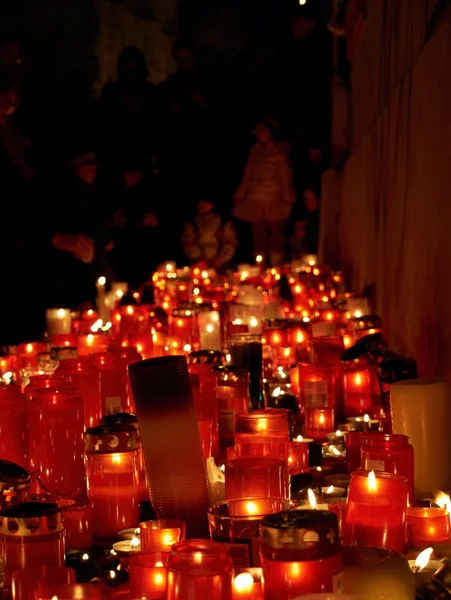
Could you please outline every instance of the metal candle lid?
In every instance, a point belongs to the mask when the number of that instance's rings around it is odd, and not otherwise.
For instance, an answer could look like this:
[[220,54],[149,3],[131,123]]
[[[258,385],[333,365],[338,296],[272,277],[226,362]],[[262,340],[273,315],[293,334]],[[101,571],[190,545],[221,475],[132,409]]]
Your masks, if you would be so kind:
[[188,359],[189,364],[197,364],[218,365],[222,363],[224,359],[224,355],[222,352],[213,350],[201,350],[197,351],[194,351],[189,354]]
[[295,561],[319,560],[341,553],[341,545],[339,535],[338,519],[336,515],[328,511],[316,510],[295,510],[293,511],[285,511],[267,516],[263,519],[261,527],[262,535],[262,553],[265,558],[282,561]]
[[32,536],[45,535],[62,532],[64,530],[61,510],[57,504],[51,503],[27,502],[29,503],[20,504],[0,510],[0,535],[25,537]]
[[0,509],[23,500],[23,497],[31,484],[31,478],[28,472],[20,466],[4,459],[0,459]]
[[84,443],[85,451],[91,453],[99,453],[103,454],[108,453],[128,452],[139,448],[139,438],[137,430],[133,425],[117,423],[88,428],[84,434]]

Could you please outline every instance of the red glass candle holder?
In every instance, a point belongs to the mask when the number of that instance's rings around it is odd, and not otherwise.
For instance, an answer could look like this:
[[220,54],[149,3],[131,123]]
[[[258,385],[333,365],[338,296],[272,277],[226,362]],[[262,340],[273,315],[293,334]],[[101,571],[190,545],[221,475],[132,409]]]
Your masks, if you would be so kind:
[[29,342],[17,345],[17,363],[19,369],[36,369],[38,366],[38,355],[46,351],[46,345],[41,342]]
[[13,600],[35,600],[34,594],[36,589],[39,584],[46,583],[60,584],[75,583],[76,579],[76,574],[74,570],[68,567],[51,565],[42,565],[44,566],[30,567],[13,572],[12,579],[12,596]]
[[92,513],[90,501],[85,495],[73,495],[66,494],[52,497],[53,501],[58,504],[62,511],[63,522],[65,530],[65,544],[66,550],[90,548],[92,543],[92,528],[91,524],[92,518]]
[[362,431],[350,431],[345,433],[346,457],[347,469],[349,473],[351,473],[361,468],[362,464],[361,459],[361,450],[364,444],[366,432]]
[[295,348],[299,346],[305,345],[310,339],[310,335],[307,328],[305,323],[297,321],[288,321],[287,326],[287,336],[288,346]]
[[100,333],[90,333],[86,335],[80,335],[78,338],[78,352],[79,356],[87,356],[93,353],[98,352],[102,352],[106,351],[108,344],[108,338],[106,334]]
[[66,347],[71,347],[76,348],[78,345],[78,335],[75,333],[60,333],[58,334],[53,334],[51,337],[51,342],[53,347],[59,347],[57,348]]
[[288,337],[287,332],[286,321],[281,319],[271,319],[266,321],[265,320],[264,335],[267,344],[273,348],[280,347],[288,347]]
[[125,412],[130,413],[135,413],[136,411],[128,373],[128,366],[133,363],[141,361],[144,357],[138,351],[137,347],[128,345],[130,346],[120,348],[121,356],[123,363],[123,367],[125,371],[126,391],[126,405]]
[[130,590],[133,598],[160,599],[165,598],[167,583],[167,565],[170,553],[157,552],[151,553],[144,553],[137,555],[131,557],[128,563],[128,569],[130,585]]
[[301,510],[279,513],[265,517],[262,522],[262,542],[261,551],[265,600],[289,600],[309,593],[342,591],[342,556],[337,516],[329,512],[320,510]]
[[217,600],[231,600],[232,592],[233,565],[226,546],[217,542],[199,539],[194,539],[174,545],[168,561],[168,575],[167,600],[191,600],[195,598],[213,598]]
[[343,363],[344,392],[345,406],[345,410],[346,416],[363,415],[371,412],[372,403],[371,394],[370,374],[368,368],[352,363]]
[[138,306],[128,305],[119,307],[119,312],[120,318],[119,322],[120,326],[120,333],[123,338],[125,338],[130,335],[135,335],[139,332],[141,323],[140,319],[141,313]]
[[35,390],[28,406],[28,458],[30,471],[39,471],[42,483],[50,490],[61,493],[82,492],[85,488],[85,475],[83,455],[83,402],[77,394],[76,390],[68,384],[65,388],[44,388]]
[[119,530],[136,527],[139,521],[139,481],[138,458],[139,443],[135,426],[120,424],[116,426],[101,426],[87,430],[84,436],[85,444],[85,455],[88,495],[92,505],[92,529],[94,538],[102,540],[115,539]]
[[325,441],[327,434],[334,430],[334,408],[305,408],[305,430],[306,436],[318,441]]
[[236,435],[247,434],[267,435],[274,436],[280,436],[288,439],[290,435],[290,428],[291,424],[288,419],[288,415],[286,411],[279,409],[265,409],[261,410],[256,410],[249,413],[244,413],[236,415]]
[[411,444],[408,443],[408,436],[397,434],[388,434],[376,432],[367,432],[364,438],[364,444],[361,449],[361,464],[363,469],[369,471],[384,471],[389,473],[393,473],[405,476],[408,481],[409,498],[410,502],[414,502],[414,450]]
[[437,544],[449,542],[450,538],[450,514],[447,510],[440,508],[431,508],[407,507],[407,530],[408,546],[418,548],[425,548]]
[[301,439],[289,442],[289,452],[288,465],[290,474],[293,475],[308,471],[309,461],[309,444],[314,440],[310,438],[302,438],[300,435]]
[[70,384],[68,377],[61,375],[56,374],[52,375],[47,374],[31,375],[28,383],[24,388],[23,392],[27,400],[30,401],[32,397],[34,391],[38,389],[49,388],[57,388],[62,386],[66,386]]
[[146,334],[139,334],[131,336],[128,336],[128,343],[136,348],[136,351],[145,359],[152,358],[154,354],[154,347],[152,335],[150,332]]
[[218,418],[219,438],[221,448],[233,445],[235,436],[235,420],[236,416],[249,410],[249,387],[248,374],[244,371],[238,369],[233,366],[220,366],[215,369],[217,377]]
[[212,430],[213,424],[211,419],[198,419],[198,424],[201,443],[203,453],[205,460],[212,455]]
[[230,500],[219,502],[211,506],[208,513],[210,534],[213,540],[226,544],[235,568],[260,567],[260,525],[264,516],[289,509],[292,505],[291,500],[280,498],[246,498],[248,499]]
[[348,505],[346,517],[346,539],[350,545],[367,546],[375,546],[381,548],[395,550],[402,553],[405,549],[405,535],[406,515],[408,500],[408,483],[406,477],[382,472],[355,471],[351,475],[348,497]]
[[140,530],[141,548],[143,553],[162,552],[169,552],[174,544],[186,540],[186,527],[184,522],[176,519],[163,519],[161,520],[152,520],[139,523]]
[[27,417],[28,403],[19,386],[15,385],[8,385],[6,386],[0,386],[0,457],[26,468],[27,466],[28,441],[27,436]]
[[287,463],[285,461],[274,458],[237,458],[225,463],[225,499],[234,499],[258,497],[268,497],[285,498],[289,497],[289,475]]
[[126,374],[120,351],[110,350],[106,352],[92,354],[92,359],[95,365],[100,370],[100,386],[103,405],[102,414],[105,415],[123,412],[126,408]]
[[32,502],[13,506],[0,512],[0,557],[6,566],[6,584],[10,584],[12,574],[17,570],[48,565],[63,566],[65,553],[64,534],[61,511],[57,505],[52,503],[41,503]]
[[217,393],[216,376],[210,364],[200,363],[194,363],[190,362],[189,367],[190,372],[199,376],[200,392],[199,403],[196,408],[197,418],[208,418],[212,420],[213,442],[213,455],[216,456],[219,448],[218,431],[218,402]]
[[95,365],[91,357],[78,357],[80,358],[68,359],[60,362],[60,366],[56,369],[55,374],[67,377],[77,391],[80,398],[82,398],[84,407],[84,420],[85,428],[92,427],[99,423],[102,415],[101,376],[99,369]]
[[56,598],[59,600],[102,600],[102,592],[99,586],[92,584],[68,583],[70,584],[52,584],[38,584],[38,587],[34,597],[35,600],[53,600]]
[[312,362],[327,365],[335,366],[340,364],[340,357],[344,350],[343,337],[338,335],[333,336],[326,336],[318,337],[312,340]]
[[329,365],[324,365],[303,363],[299,365],[299,377],[301,392],[301,403],[303,408],[335,408],[335,379],[334,368]]

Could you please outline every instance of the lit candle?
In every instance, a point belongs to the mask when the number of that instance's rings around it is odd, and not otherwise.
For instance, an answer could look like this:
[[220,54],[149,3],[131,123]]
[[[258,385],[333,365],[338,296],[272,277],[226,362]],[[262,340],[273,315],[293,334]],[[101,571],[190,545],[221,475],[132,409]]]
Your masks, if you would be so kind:
[[140,540],[136,535],[130,540],[122,540],[113,544],[112,546],[114,550],[119,557],[132,556],[132,555],[141,553],[141,545]]
[[225,499],[225,487],[224,464],[221,468],[217,466],[213,457],[206,458],[207,475],[209,483],[210,505]]
[[70,334],[71,330],[71,311],[66,308],[54,308],[46,310],[46,315],[47,332],[51,340],[55,334]]
[[405,547],[405,526],[408,497],[408,483],[406,477],[382,472],[355,471],[351,476],[348,498],[348,505],[346,519],[346,527],[351,545],[372,546],[403,552]]
[[346,492],[345,488],[333,486],[334,485],[331,485],[326,487],[322,487],[322,493],[323,497],[328,499],[333,498],[343,498],[346,496]]
[[417,589],[427,586],[430,582],[433,574],[443,565],[443,562],[436,560],[430,560],[433,553],[433,547],[428,547],[419,554],[415,560],[409,560],[409,565],[414,574],[415,580],[415,584]]
[[164,519],[160,520],[151,520],[140,523],[140,533],[142,552],[169,552],[174,544],[184,540],[186,535],[186,527],[183,521],[175,519]]
[[366,413],[371,411],[372,401],[371,397],[370,376],[370,371],[366,368],[361,368],[355,371],[355,366],[351,365],[350,367],[344,366],[344,381],[345,403],[345,410],[347,415],[357,415]]
[[167,578],[167,562],[169,557],[169,553],[156,552],[154,553],[145,553],[132,557],[128,564],[128,568],[130,583],[130,587],[133,597],[140,598],[155,598],[153,597],[163,598],[166,592]]
[[294,441],[289,442],[289,452],[288,463],[290,474],[292,475],[307,471],[308,471],[309,444],[313,442],[313,438],[304,438],[299,435]]
[[443,508],[432,508],[408,507],[407,512],[407,528],[409,545],[413,547],[420,548],[433,544],[449,542],[450,537],[450,513]]
[[105,290],[106,280],[104,276],[98,278],[96,285],[97,295],[96,301],[97,309],[99,314],[99,318],[105,323],[109,320],[109,315],[107,311]]
[[95,352],[105,352],[107,347],[108,341],[107,335],[98,333],[92,333],[85,335],[80,335],[78,339],[78,350],[79,356],[86,356]]
[[328,431],[332,429],[334,425],[334,408],[311,408],[309,407],[305,409],[305,430],[307,435],[315,440],[325,440]]
[[262,583],[253,581],[255,580],[251,572],[246,571],[236,575],[233,582],[232,595],[232,600],[263,600],[263,596]]

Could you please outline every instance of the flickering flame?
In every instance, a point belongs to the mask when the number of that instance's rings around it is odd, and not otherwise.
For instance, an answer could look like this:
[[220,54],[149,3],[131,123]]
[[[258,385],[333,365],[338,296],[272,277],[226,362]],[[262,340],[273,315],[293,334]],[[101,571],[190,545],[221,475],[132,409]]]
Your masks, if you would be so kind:
[[171,263],[167,263],[165,267],[166,271],[171,272],[173,269],[173,265]]
[[330,494],[334,492],[334,486],[332,485],[328,487],[326,491],[326,494]]
[[115,316],[115,320],[118,322],[122,321],[121,320],[121,316],[120,314],[116,314]]
[[263,256],[261,255],[257,255],[256,258],[256,263],[258,264],[262,263],[263,260]]
[[85,561],[89,560],[90,556],[89,558],[89,554],[85,553],[82,556],[82,560]]
[[259,322],[258,321],[255,317],[251,317],[250,321],[249,322],[250,327],[254,327],[254,328],[258,326]]
[[339,437],[343,436],[343,432],[338,429],[337,429],[335,433],[336,436]]
[[102,276],[98,278],[97,283],[101,286],[105,286],[106,282],[106,278],[103,276]]
[[93,332],[98,332],[99,329],[102,328],[103,324],[103,322],[101,319],[97,319],[90,329]]
[[291,348],[284,348],[283,350],[283,354],[286,358],[290,357],[291,353]]
[[334,314],[330,312],[329,311],[326,315],[326,320],[331,321],[334,319]]
[[242,323],[241,319],[236,319],[231,323],[234,325],[241,325]]
[[52,599],[50,600],[58,600],[58,597],[56,596],[52,596]]
[[299,435],[297,436],[295,441],[298,442],[302,442],[303,440],[303,436],[301,435]]
[[248,572],[239,573],[235,578],[233,582],[234,591],[241,593],[246,593],[244,592],[251,593],[254,582],[252,575]]
[[196,287],[196,288],[193,289],[193,294],[194,296],[198,296],[200,293],[200,289]]
[[[109,573],[111,579],[115,579],[116,575],[116,572],[114,570],[110,570]],[[53,597],[55,598],[57,599],[57,597]]]
[[188,352],[187,353],[191,352],[192,348],[193,347],[189,344],[185,344],[183,347],[184,352]]
[[155,567],[159,568],[164,567],[164,563],[160,561],[158,561],[155,563]]
[[26,352],[28,353],[32,353],[33,351],[33,344],[29,343],[26,346]]
[[134,314],[134,310],[133,306],[127,306],[127,307],[126,311],[128,315],[132,315]]
[[343,338],[343,344],[345,348],[349,348],[353,343],[352,337],[349,335],[344,335]]
[[360,318],[362,316],[362,312],[360,310],[356,310],[354,314],[355,318]]
[[280,387],[277,387],[273,390],[272,395],[274,398],[278,398],[280,396],[281,392],[282,391]]
[[377,490],[377,482],[375,474],[373,470],[369,472],[367,481],[368,491],[371,492],[376,492]]
[[198,563],[198,564],[202,563],[202,559],[203,557],[202,552],[196,552],[193,554],[193,558],[194,562]]
[[258,505],[255,502],[251,501],[247,501],[245,507],[245,511],[247,515],[255,515],[259,513]]
[[208,324],[206,327],[207,334],[208,333],[212,333],[214,330],[214,326],[212,324]]
[[302,286],[300,285],[296,285],[295,288],[295,293],[300,294],[302,291]]
[[317,502],[316,497],[312,489],[309,488],[307,491],[308,497],[309,502],[312,509],[316,509],[317,507]]
[[138,537],[134,536],[130,541],[130,546],[134,548],[138,547],[140,544],[140,539]]
[[59,310],[58,308],[57,315],[58,317],[62,318],[64,317],[66,313],[65,309],[60,308]]
[[[446,510],[451,513],[451,499],[449,495],[439,490],[436,494],[434,501],[439,507]],[[450,517],[451,519],[451,514]]]
[[87,344],[89,345],[93,345],[94,341],[94,335],[92,334],[88,334],[87,337]]
[[320,270],[318,268],[314,268],[313,270],[313,274],[314,276],[318,276],[320,274]]
[[121,456],[119,453],[115,453],[111,455],[112,459],[112,463],[118,465],[122,464],[121,463]]
[[155,573],[153,578],[154,582],[156,585],[160,585],[164,582],[164,578],[163,574],[159,573]]
[[201,272],[201,277],[204,279],[208,278],[208,271],[205,270]]
[[299,5],[303,6],[304,5],[305,5],[307,0],[299,0]]
[[324,425],[325,421],[325,416],[322,412],[319,417],[319,424]]
[[370,416],[367,414],[365,414],[363,418],[363,420],[365,423],[369,423],[370,421]]
[[336,456],[342,456],[342,454],[336,447],[332,447],[331,452]]
[[415,569],[417,572],[423,570],[427,565],[433,552],[433,548],[429,547],[422,551],[418,556],[415,561]]
[[224,464],[219,467],[220,471],[222,471],[224,474],[225,470],[225,464]]
[[303,332],[299,331],[296,335],[296,342],[299,344],[304,342],[304,336]]

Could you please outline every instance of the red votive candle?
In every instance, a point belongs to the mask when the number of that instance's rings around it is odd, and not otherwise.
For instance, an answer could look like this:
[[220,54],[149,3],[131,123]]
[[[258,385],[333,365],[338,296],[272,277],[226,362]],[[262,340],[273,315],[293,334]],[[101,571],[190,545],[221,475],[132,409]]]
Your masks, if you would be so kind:
[[83,400],[84,410],[84,420],[85,428],[92,427],[99,423],[102,415],[102,398],[100,388],[100,371],[95,365],[91,357],[81,357],[68,359],[61,361],[59,366],[54,373],[66,377],[77,390],[79,397]]
[[73,387],[67,383],[66,387],[56,388],[44,388],[35,390],[28,406],[28,454],[30,471],[38,471],[42,483],[51,490],[60,493],[71,493],[85,491],[85,473],[83,455],[83,431],[84,427],[83,408],[83,402]]
[[346,521],[346,538],[350,545],[367,546],[375,546],[381,548],[395,550],[402,553],[405,548],[405,535],[406,515],[408,499],[408,483],[406,477],[383,472],[365,471],[356,471],[351,474],[351,480],[349,488]]
[[249,384],[247,372],[230,365],[215,367],[217,379],[218,415],[219,437],[220,444],[222,448],[233,445],[235,434],[235,417],[239,414],[248,412],[249,406]]
[[185,600],[200,599],[231,600],[232,592],[233,565],[226,546],[217,542],[200,539],[193,539],[188,541],[179,543],[173,546],[171,555],[168,561],[168,575],[167,600]]
[[303,408],[334,408],[335,404],[335,382],[334,369],[332,366],[306,363],[299,364],[299,380],[301,392],[301,404]]
[[213,455],[216,456],[219,448],[218,431],[218,404],[216,380],[216,376],[211,364],[203,363],[190,363],[188,366],[190,372],[199,376],[200,392],[199,403],[196,407],[196,413],[198,418],[208,418],[212,420],[213,444]]
[[6,584],[10,585],[12,573],[20,569],[45,565],[63,566],[65,553],[64,532],[60,508],[56,504],[31,502],[13,506],[2,510],[0,514],[0,557],[6,566]]
[[320,510],[302,510],[300,511],[286,511],[265,517],[262,522],[262,542],[261,551],[264,585],[264,600],[289,600],[309,593],[330,592],[340,592],[341,588],[342,555],[336,514]]
[[38,354],[46,351],[46,345],[41,342],[29,342],[25,343],[19,344],[17,348],[18,364],[18,369],[34,369],[38,367]]
[[343,363],[344,381],[345,412],[347,416],[362,415],[371,412],[372,404],[371,392],[370,373],[368,368],[352,363]]
[[198,425],[203,454],[205,459],[212,456],[212,430],[213,424],[211,419],[198,419]]
[[27,429],[28,425],[27,418],[28,403],[19,386],[17,385],[9,385],[5,386],[0,386],[0,457],[5,460],[11,461],[27,469],[27,454],[28,450]]
[[364,444],[366,432],[362,431],[351,431],[345,433],[346,457],[347,468],[349,473],[351,473],[361,468],[361,450]]
[[282,460],[274,458],[237,458],[225,463],[225,499],[253,498],[257,497],[263,498],[268,497],[285,498],[289,498],[289,479],[288,466],[286,462]]
[[79,356],[86,356],[95,352],[102,352],[106,351],[108,343],[108,338],[106,334],[97,333],[93,334],[92,333],[85,335],[80,335],[78,339],[78,352]]
[[289,452],[288,465],[290,474],[292,475],[308,471],[309,451],[309,444],[313,442],[313,438],[303,438],[302,436],[298,436],[295,440],[289,442]]
[[318,441],[324,441],[327,434],[334,430],[334,408],[305,408],[305,435]]
[[54,497],[54,500],[62,510],[63,522],[65,530],[65,544],[66,550],[88,548],[92,545],[91,510],[91,504],[86,495],[67,494]]
[[237,456],[242,457],[253,457],[257,458],[268,457],[277,458],[283,460],[288,460],[288,445],[290,433],[290,429],[287,412],[283,410],[273,409],[265,409],[237,415],[235,427],[235,447]]
[[81,584],[77,583],[61,584],[53,584],[38,584],[37,590],[35,591],[34,600],[41,600],[102,600],[102,593],[100,587],[94,584]]
[[403,475],[407,478],[408,482],[409,499],[412,503],[414,499],[414,450],[411,444],[408,443],[408,436],[397,434],[388,434],[377,432],[367,432],[364,438],[364,444],[361,449],[361,462],[363,470],[372,471],[383,471]]
[[119,530],[136,527],[139,521],[139,481],[138,458],[139,443],[135,426],[119,424],[88,429],[84,435],[85,445],[85,459],[88,491],[88,495],[92,505],[92,528],[94,539],[115,539]]
[[14,572],[12,576],[12,596],[13,600],[35,600],[34,592],[39,584],[46,583],[58,584],[75,583],[76,579],[76,574],[74,570],[68,567],[51,565],[42,565],[44,566],[30,567]]
[[165,519],[161,520],[151,520],[140,523],[140,536],[142,552],[148,553],[151,552],[169,552],[174,544],[185,540],[186,534],[186,527],[184,522],[176,519]]
[[54,387],[56,388],[70,384],[68,377],[61,375],[56,375],[41,374],[30,376],[29,383],[25,387],[23,392],[27,400],[30,401],[35,390],[40,389]]
[[442,543],[447,543],[450,539],[450,514],[447,510],[440,508],[431,508],[407,507],[407,528],[408,546],[420,549]]
[[78,345],[78,335],[74,333],[60,333],[51,335],[51,342],[53,347],[71,347],[76,348]]
[[130,557],[128,568],[130,584],[130,589],[133,597],[151,599],[165,599],[167,583],[167,564],[170,553],[156,552],[152,553],[144,553]]
[[124,369],[120,351],[109,350],[108,352],[94,353],[92,356],[95,366],[100,370],[100,384],[103,406],[102,414],[105,415],[119,413],[126,410],[126,373]]

